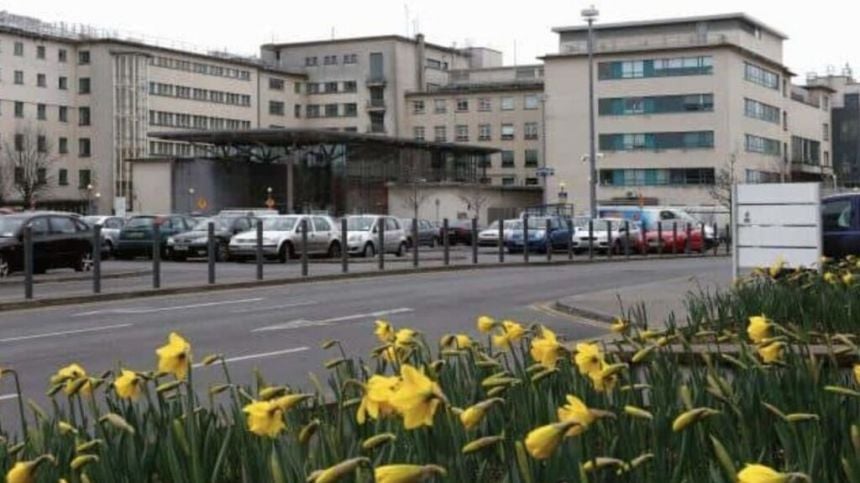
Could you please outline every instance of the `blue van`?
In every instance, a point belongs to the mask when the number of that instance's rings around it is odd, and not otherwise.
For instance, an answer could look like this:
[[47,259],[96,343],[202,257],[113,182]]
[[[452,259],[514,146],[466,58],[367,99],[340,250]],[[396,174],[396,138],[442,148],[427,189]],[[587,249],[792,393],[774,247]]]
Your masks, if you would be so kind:
[[828,257],[839,258],[849,255],[860,255],[860,193],[852,193],[827,196],[822,201],[823,254]]

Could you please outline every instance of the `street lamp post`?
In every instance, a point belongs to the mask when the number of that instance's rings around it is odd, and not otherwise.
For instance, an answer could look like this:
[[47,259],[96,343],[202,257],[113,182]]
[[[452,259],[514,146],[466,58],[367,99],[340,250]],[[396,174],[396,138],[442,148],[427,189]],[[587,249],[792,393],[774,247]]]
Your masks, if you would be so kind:
[[597,218],[597,204],[596,186],[597,180],[595,134],[594,90],[594,77],[593,68],[594,47],[593,24],[599,15],[599,11],[592,5],[589,8],[582,10],[581,14],[588,25],[588,38],[587,42],[588,60],[588,69],[589,109],[589,191],[590,209],[591,219]]
[[191,187],[189,188],[188,189],[188,204],[189,208],[188,209],[188,213],[190,213],[194,212],[194,196],[196,192],[195,188]]
[[88,206],[87,205],[88,214],[92,215],[94,210],[93,209],[93,192],[94,186],[91,184],[87,184],[86,188],[87,192],[87,196]]
[[567,202],[568,194],[566,190],[566,183],[562,181],[562,182],[559,183],[559,189],[558,196],[559,204],[564,204]]

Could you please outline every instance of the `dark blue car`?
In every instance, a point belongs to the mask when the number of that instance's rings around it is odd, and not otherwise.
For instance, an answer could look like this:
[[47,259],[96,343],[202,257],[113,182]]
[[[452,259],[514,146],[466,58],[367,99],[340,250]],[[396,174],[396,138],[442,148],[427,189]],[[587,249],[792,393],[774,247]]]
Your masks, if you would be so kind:
[[[572,234],[568,220],[563,217],[528,217],[528,242],[525,241],[525,234],[522,220],[518,221],[511,229],[511,233],[505,241],[505,245],[509,253],[522,253],[527,245],[529,252],[547,253],[549,249],[566,249],[571,240]],[[549,230],[546,229],[549,220]]]
[[860,193],[852,193],[829,196],[822,200],[823,250],[826,257],[840,258],[849,255],[860,255]]

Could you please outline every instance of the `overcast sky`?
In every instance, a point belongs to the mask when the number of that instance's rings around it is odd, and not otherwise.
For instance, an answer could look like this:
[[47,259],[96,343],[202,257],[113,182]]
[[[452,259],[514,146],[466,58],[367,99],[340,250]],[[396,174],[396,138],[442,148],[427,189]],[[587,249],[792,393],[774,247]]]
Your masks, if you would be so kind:
[[[39,17],[44,20],[80,23],[153,37],[190,43],[200,47],[224,49],[243,54],[256,54],[261,43],[274,41],[283,42],[370,35],[415,33],[415,27],[426,34],[428,41],[445,45],[481,45],[503,50],[506,64],[517,63],[535,62],[537,56],[558,50],[551,27],[581,23],[579,12],[588,2],[578,1],[534,0],[527,2],[488,0],[335,0],[313,1],[306,0],[206,2],[190,0],[148,0],[141,2],[78,0],[2,0],[0,7],[14,13]],[[705,3],[700,0],[612,0],[595,3],[601,14],[600,21],[609,22],[744,11],[789,36],[785,51],[785,63],[802,78],[810,71],[824,73],[828,67],[840,71],[846,62],[860,70],[860,51],[858,47],[860,3],[853,0],[818,0],[814,2],[789,2],[773,0],[725,0]]]

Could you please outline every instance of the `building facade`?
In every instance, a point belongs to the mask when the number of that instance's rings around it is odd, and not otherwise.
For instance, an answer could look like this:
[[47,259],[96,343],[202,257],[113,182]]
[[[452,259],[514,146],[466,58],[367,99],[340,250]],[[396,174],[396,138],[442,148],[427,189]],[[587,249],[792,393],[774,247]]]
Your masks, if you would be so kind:
[[[718,204],[712,192],[725,182],[774,182],[806,177],[828,178],[830,171],[830,141],[825,134],[829,121],[829,91],[825,88],[804,88],[791,85],[792,72],[781,62],[785,35],[743,14],[732,14],[703,17],[595,25],[594,68],[598,186],[597,199],[600,204],[633,203],[644,198],[663,205],[705,206]],[[559,27],[559,53],[545,57],[547,107],[548,163],[555,168],[555,176],[549,179],[547,197],[557,197],[563,182],[578,212],[589,210],[588,115],[588,33],[586,27]],[[797,145],[797,163],[792,154]]]
[[840,187],[856,188],[860,186],[860,84],[855,80],[850,67],[846,66],[841,74],[810,75],[807,80],[807,85],[824,86],[834,90],[832,97],[832,124],[831,128],[832,138],[831,142],[833,147],[832,162],[835,176]]

